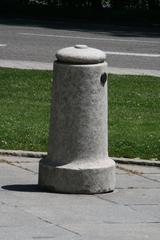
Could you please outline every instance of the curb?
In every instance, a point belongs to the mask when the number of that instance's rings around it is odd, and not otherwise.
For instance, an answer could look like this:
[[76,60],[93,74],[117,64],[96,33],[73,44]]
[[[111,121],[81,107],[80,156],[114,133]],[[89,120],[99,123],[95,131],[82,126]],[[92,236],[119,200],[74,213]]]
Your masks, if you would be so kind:
[[[0,59],[0,67],[9,68],[23,69],[34,70],[53,70],[53,62],[46,62],[28,61],[9,60],[6,60]],[[127,68],[120,68],[108,66],[108,72],[109,74],[128,75],[148,76],[151,76],[160,77],[160,70],[149,69],[151,70],[145,69]]]
[[0,149],[0,155],[3,156],[10,156],[21,157],[25,157],[38,158],[42,158],[46,156],[48,154],[45,152],[38,152],[30,151],[14,150],[6,150]]
[[120,68],[112,67],[108,67],[108,73],[112,74],[123,75],[130,75],[145,76],[151,76],[160,77],[160,71],[158,70],[151,70],[143,69],[127,68]]
[[[13,150],[6,150],[0,149],[0,155],[3,156],[8,156],[23,157],[40,158],[44,158],[47,154],[47,152],[37,152],[31,151]],[[149,166],[160,167],[160,161],[155,160],[151,160],[135,159],[123,158],[111,157],[116,163],[125,164],[133,164],[138,165]]]
[[160,161],[156,160],[151,160],[137,159],[138,158],[134,159],[124,158],[120,158],[112,157],[112,158],[116,163],[125,164],[133,164],[138,165],[149,166],[160,167]]

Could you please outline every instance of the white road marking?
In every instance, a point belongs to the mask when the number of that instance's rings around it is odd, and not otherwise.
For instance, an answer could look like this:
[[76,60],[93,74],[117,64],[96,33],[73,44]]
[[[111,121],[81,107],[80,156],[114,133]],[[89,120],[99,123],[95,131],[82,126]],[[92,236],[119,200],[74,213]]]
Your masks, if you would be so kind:
[[143,40],[129,39],[112,38],[102,38],[88,37],[78,36],[62,35],[46,34],[31,33],[21,32],[20,32],[17,34],[24,35],[32,36],[47,37],[63,38],[76,39],[92,40],[105,41],[109,41],[126,42],[133,42],[146,43],[150,43],[159,44],[160,42],[160,41],[147,41]]
[[126,52],[120,52],[106,51],[105,53],[108,55],[118,55],[127,56],[131,56],[146,57],[157,57],[155,58],[160,57],[160,54],[154,54],[144,53],[140,53]]
[[6,47],[8,45],[6,44],[0,44],[0,47]]

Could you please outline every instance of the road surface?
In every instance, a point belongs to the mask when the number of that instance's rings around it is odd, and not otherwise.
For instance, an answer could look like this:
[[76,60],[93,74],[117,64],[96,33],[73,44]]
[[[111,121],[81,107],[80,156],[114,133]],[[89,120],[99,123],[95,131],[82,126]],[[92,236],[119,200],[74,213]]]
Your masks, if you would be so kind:
[[98,48],[106,52],[109,66],[119,68],[133,68],[135,69],[160,70],[160,28],[154,26],[149,29],[141,27],[114,26],[110,26],[81,23],[65,23],[64,21],[55,23],[41,22],[30,22],[18,20],[16,22],[0,20],[0,61],[4,60],[21,61],[32,61],[45,63],[49,63],[53,62],[56,51],[61,48],[75,45],[76,44],[85,44],[91,47]]

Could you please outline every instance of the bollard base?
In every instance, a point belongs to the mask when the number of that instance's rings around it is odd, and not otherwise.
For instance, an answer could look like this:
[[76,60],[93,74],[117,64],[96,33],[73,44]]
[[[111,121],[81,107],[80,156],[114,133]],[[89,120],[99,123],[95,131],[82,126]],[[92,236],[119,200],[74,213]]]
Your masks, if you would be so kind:
[[61,166],[54,166],[54,163],[45,159],[41,159],[39,166],[39,186],[42,188],[52,192],[71,193],[75,193],[90,194],[110,192],[114,190],[115,186],[115,163],[112,159],[108,158],[103,161],[90,162],[84,163],[74,162]]

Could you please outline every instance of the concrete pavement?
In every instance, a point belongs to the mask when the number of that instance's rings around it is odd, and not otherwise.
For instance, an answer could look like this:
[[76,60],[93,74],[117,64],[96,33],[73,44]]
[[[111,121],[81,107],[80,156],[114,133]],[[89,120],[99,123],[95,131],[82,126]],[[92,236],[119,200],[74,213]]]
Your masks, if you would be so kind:
[[116,189],[113,193],[93,195],[81,195],[67,194],[49,193],[41,191],[37,186],[38,170],[38,166],[39,158],[33,158],[10,156],[2,156],[1,154],[0,159],[0,239],[6,240],[35,239],[78,240],[90,240],[94,239],[99,240],[104,240],[108,239],[113,240],[121,239],[126,240],[139,240],[146,239],[159,240],[160,230],[160,168],[156,167],[139,166],[135,165],[117,165],[117,171],[116,175],[117,179]]

